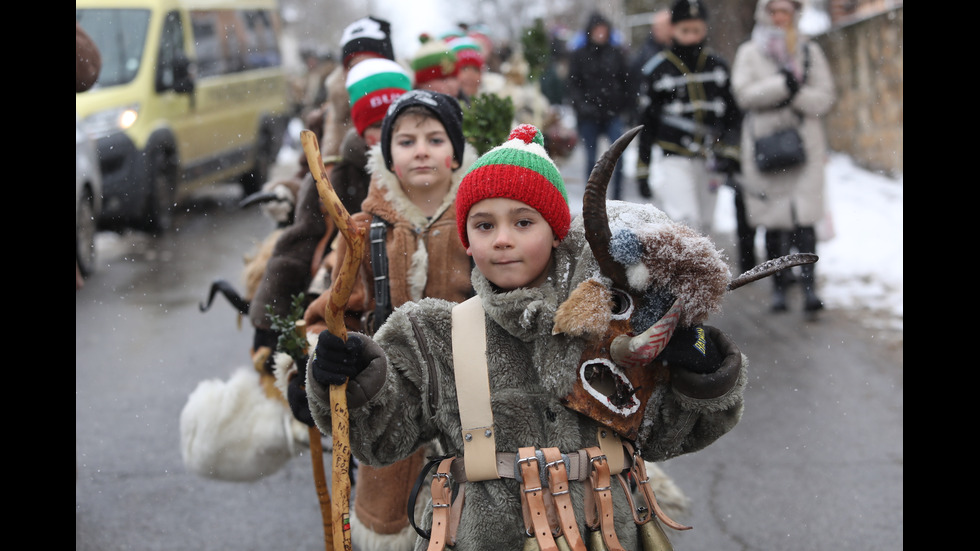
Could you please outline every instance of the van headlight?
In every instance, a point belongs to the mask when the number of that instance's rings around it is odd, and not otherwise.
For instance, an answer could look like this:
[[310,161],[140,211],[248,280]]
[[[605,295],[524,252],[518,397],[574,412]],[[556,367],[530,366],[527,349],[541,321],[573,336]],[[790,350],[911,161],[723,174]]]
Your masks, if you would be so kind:
[[82,121],[82,125],[86,133],[93,139],[101,138],[112,134],[118,132],[124,131],[133,126],[136,122],[139,116],[139,104],[117,107],[91,114]]

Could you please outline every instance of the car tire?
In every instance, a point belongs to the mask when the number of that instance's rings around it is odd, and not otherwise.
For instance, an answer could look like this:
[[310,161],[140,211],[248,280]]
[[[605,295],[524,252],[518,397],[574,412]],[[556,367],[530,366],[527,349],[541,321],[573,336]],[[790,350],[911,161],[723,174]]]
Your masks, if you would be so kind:
[[165,233],[172,227],[174,214],[176,190],[176,168],[165,148],[155,146],[151,151],[147,167],[147,173],[150,184],[150,188],[146,200],[144,222],[143,226],[146,231],[155,234]]
[[272,132],[269,128],[265,127],[260,132],[255,145],[255,160],[253,166],[242,176],[240,180],[244,195],[247,196],[260,190],[267,181],[277,153],[275,146],[276,140],[273,139]]
[[94,197],[87,187],[77,206],[76,221],[76,259],[79,270],[83,277],[87,277],[95,270],[96,258],[95,237],[98,229],[94,208]]

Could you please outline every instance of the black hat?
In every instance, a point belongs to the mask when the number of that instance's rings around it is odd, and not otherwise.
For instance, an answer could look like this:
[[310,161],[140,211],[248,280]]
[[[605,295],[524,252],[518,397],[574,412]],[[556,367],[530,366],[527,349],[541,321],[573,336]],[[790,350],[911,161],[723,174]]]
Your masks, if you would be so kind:
[[359,53],[370,53],[377,56],[393,60],[395,59],[391,38],[391,27],[390,22],[369,16],[353,22],[344,29],[341,40],[342,58],[343,66],[347,68],[352,57]]
[[451,96],[442,93],[420,89],[415,89],[407,92],[397,98],[390,106],[382,122],[381,147],[383,157],[387,168],[392,171],[393,163],[391,153],[391,140],[394,122],[405,109],[412,106],[421,106],[431,110],[442,123],[445,129],[453,148],[454,158],[458,163],[462,164],[465,140],[462,128],[462,108],[456,99]]
[[700,0],[676,0],[671,7],[671,22],[674,24],[684,20],[693,19],[708,20],[708,15],[707,8],[704,1]]

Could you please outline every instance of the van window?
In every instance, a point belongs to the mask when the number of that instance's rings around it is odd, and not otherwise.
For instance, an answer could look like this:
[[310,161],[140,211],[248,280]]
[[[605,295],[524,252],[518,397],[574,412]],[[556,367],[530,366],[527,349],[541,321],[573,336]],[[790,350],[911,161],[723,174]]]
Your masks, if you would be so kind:
[[173,89],[176,78],[174,73],[177,57],[184,57],[183,25],[179,13],[175,11],[169,13],[165,19],[160,44],[157,67],[156,86],[157,91]]
[[94,87],[106,87],[125,84],[133,80],[139,71],[145,45],[151,11],[143,9],[76,9],[76,20],[94,41],[99,50],[102,62],[101,72]]
[[278,67],[281,63],[275,23],[270,12],[258,10],[193,10],[190,14],[196,50],[198,76],[204,78],[265,67]]

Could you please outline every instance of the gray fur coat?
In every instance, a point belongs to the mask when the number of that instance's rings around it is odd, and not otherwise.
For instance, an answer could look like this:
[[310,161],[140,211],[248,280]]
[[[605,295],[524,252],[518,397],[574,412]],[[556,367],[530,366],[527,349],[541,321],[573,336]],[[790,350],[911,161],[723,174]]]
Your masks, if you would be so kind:
[[[477,269],[471,279],[483,302],[487,321],[487,357],[497,451],[516,452],[521,446],[556,447],[567,452],[597,445],[597,422],[563,406],[560,399],[571,390],[585,343],[579,338],[551,334],[557,308],[583,280],[600,277],[579,217],[573,222],[571,231],[555,252],[548,281],[538,287],[498,293]],[[447,454],[462,455],[461,426],[452,358],[451,313],[454,303],[436,299],[425,299],[400,306],[371,340],[363,336],[369,367],[348,384],[352,451],[359,460],[372,465],[387,465],[412,453],[419,446],[436,438]],[[716,341],[725,359],[717,373],[703,377],[729,380],[722,394],[709,398],[694,398],[666,385],[656,390],[650,399],[636,444],[646,460],[655,462],[702,449],[733,428],[741,417],[746,360],[729,338],[720,335]],[[525,542],[519,483],[514,479],[467,482],[455,550],[482,550],[521,549]],[[614,483],[615,520],[620,541],[628,550],[637,548],[636,530],[624,493]],[[323,432],[331,431],[329,391],[308,375],[307,386],[312,415]],[[585,535],[582,482],[570,484],[581,533]],[[426,529],[431,521],[431,507],[419,524]],[[419,539],[415,549],[426,549],[427,541]]]

